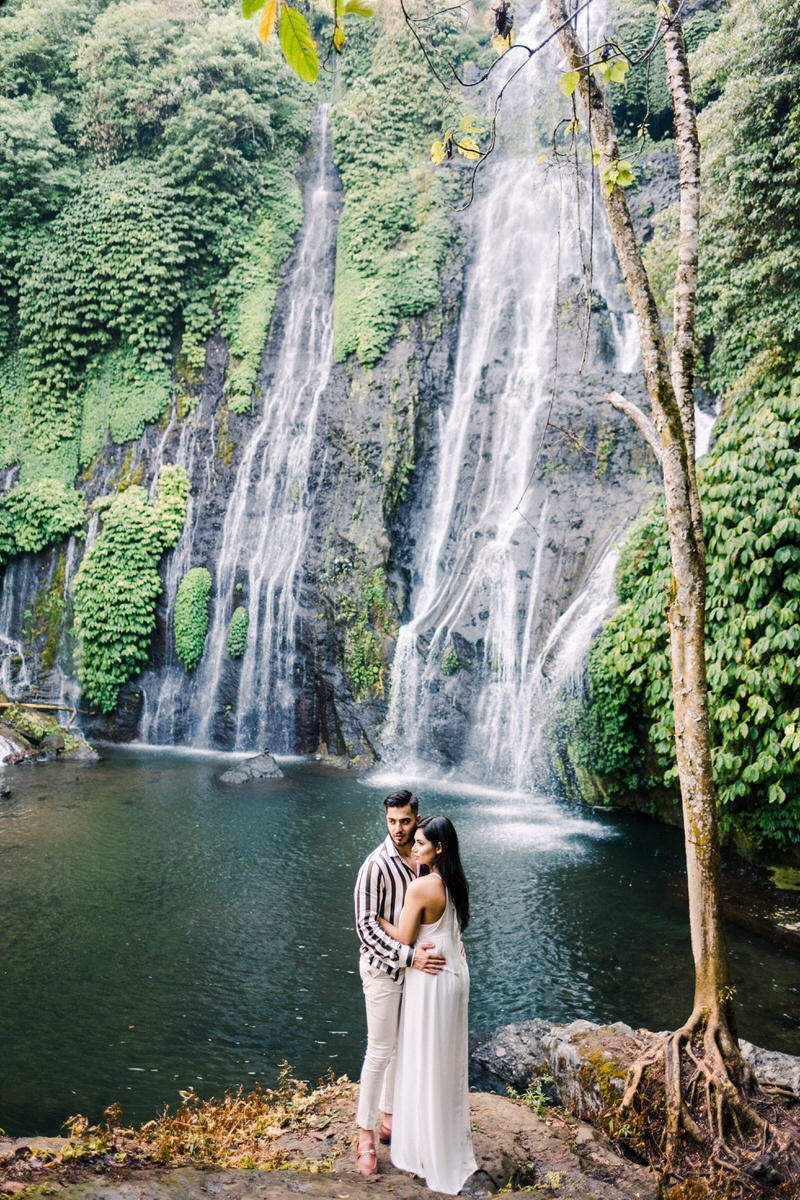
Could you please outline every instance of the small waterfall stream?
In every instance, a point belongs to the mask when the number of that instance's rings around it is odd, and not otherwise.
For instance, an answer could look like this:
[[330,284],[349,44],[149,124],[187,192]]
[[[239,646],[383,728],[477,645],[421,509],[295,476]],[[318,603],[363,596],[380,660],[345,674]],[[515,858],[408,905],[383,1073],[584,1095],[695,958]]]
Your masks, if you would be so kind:
[[[303,691],[296,643],[303,612],[302,597],[304,554],[312,526],[312,494],[322,463],[311,461],[318,446],[320,403],[332,370],[334,249],[338,214],[337,181],[332,163],[328,106],[320,106],[314,125],[314,172],[305,190],[303,230],[284,289],[289,303],[280,320],[274,319],[270,342],[273,351],[261,414],[253,423],[227,503],[212,571],[213,587],[209,628],[203,659],[190,677],[179,664],[143,676],[144,710],[140,729],[144,741],[166,744],[188,742],[197,746],[227,745],[243,750],[295,751],[296,706]],[[232,613],[239,603],[246,606],[250,620],[245,654],[240,665],[232,662],[225,647]],[[170,563],[167,587],[171,599],[183,574],[192,565],[190,537],[186,538]],[[193,511],[188,512],[187,529],[192,529]]]
[[[581,246],[589,230],[588,199],[576,200],[575,184],[535,163],[541,145],[530,125],[558,75],[556,52],[535,57],[504,98],[502,124],[511,129],[505,154],[488,163],[467,222],[471,249],[451,397],[439,419],[433,497],[417,530],[410,617],[400,629],[384,743],[394,764],[420,773],[455,764],[458,774],[517,788],[529,783],[537,751],[538,705],[548,673],[567,678],[611,604],[613,593],[613,535],[608,527],[586,548],[575,580],[561,581],[562,611],[553,613],[544,599],[559,568],[560,524],[569,499],[542,481],[537,455],[553,390],[556,416],[568,368],[554,363],[556,281],[563,297],[582,277]],[[599,199],[593,243],[595,291],[606,304],[611,322],[607,362],[590,362],[597,394],[640,368],[634,322],[624,305]],[[536,45],[547,30],[545,14],[535,14],[517,40]]]
[[37,605],[43,595],[55,592],[60,605],[65,612],[71,613],[72,598],[71,591],[80,553],[79,542],[72,536],[63,547],[47,551],[44,556],[24,555],[8,563],[0,578],[0,689],[12,699],[29,698],[34,692],[39,702],[65,706],[65,710],[77,704],[80,694],[79,684],[72,673],[71,621],[62,620],[59,630],[51,630],[51,637],[55,637],[57,644],[50,647],[52,661],[45,671],[33,675],[31,661],[26,653],[25,634],[47,616],[37,611]]

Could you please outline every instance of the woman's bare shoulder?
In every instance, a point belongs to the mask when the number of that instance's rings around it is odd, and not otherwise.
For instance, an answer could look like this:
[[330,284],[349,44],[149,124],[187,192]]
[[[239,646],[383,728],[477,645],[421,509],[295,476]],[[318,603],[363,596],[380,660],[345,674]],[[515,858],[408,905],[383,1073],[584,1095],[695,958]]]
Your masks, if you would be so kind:
[[409,890],[414,889],[417,896],[430,898],[440,896],[444,888],[441,878],[437,874],[431,873],[430,874],[418,877],[409,884]]

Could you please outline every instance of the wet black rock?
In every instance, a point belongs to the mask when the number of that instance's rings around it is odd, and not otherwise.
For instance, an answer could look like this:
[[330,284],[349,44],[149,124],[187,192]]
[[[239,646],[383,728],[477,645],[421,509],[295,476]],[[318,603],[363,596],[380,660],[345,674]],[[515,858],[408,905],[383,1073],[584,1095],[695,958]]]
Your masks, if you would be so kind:
[[241,784],[266,779],[283,778],[283,773],[269,752],[265,751],[259,755],[250,758],[223,773],[220,777],[220,782],[228,784]]

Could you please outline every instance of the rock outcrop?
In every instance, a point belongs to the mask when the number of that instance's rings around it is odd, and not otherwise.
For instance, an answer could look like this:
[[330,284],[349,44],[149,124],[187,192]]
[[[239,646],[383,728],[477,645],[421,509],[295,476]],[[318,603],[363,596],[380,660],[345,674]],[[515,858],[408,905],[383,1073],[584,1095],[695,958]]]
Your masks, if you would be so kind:
[[61,726],[50,712],[31,706],[10,703],[4,693],[0,692],[2,720],[0,724],[0,747],[7,746],[1,760],[7,765],[14,765],[26,760],[42,758],[55,758],[61,760],[73,760],[96,761],[98,756],[95,750],[80,736]]
[[261,754],[248,759],[225,771],[219,778],[222,783],[235,785],[269,779],[279,779],[284,777],[280,768],[270,753],[265,750]]
[[[499,1080],[524,1093],[539,1076],[552,1076],[552,1086],[556,1100],[580,1117],[594,1117],[622,1092],[627,1068],[646,1045],[650,1035],[645,1031],[636,1031],[621,1022],[602,1026],[581,1019],[562,1026],[536,1017],[528,1021],[501,1027],[472,1050],[472,1058]],[[778,1052],[766,1051],[743,1041],[739,1045],[759,1080],[789,1088],[800,1097],[800,1058]]]

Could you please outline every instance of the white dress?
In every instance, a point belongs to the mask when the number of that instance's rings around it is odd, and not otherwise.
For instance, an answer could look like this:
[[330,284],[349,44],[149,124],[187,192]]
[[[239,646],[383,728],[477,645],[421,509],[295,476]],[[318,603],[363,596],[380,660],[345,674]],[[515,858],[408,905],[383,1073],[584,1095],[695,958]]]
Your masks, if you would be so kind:
[[397,1064],[390,1157],[395,1166],[424,1177],[430,1190],[456,1195],[476,1168],[471,1136],[468,1090],[468,1011],[469,971],[460,949],[460,930],[454,906],[448,894],[444,912],[436,923],[421,925],[416,944],[433,943],[446,960],[446,965],[436,976],[410,969],[406,969],[398,1041]]

